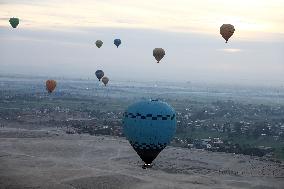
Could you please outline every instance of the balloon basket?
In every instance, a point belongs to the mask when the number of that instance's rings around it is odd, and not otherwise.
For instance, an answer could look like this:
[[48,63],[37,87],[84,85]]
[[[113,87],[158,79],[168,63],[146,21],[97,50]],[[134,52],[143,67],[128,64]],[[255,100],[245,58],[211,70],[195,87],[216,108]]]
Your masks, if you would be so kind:
[[146,163],[143,165],[142,166],[143,169],[152,168],[153,165],[151,164],[146,164]]

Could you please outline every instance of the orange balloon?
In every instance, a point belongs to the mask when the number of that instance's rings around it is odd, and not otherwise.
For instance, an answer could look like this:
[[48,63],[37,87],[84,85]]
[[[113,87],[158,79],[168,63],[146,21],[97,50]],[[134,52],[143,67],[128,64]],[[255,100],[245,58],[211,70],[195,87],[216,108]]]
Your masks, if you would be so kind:
[[46,83],[46,90],[50,93],[52,93],[56,87],[57,84],[55,80],[47,80]]

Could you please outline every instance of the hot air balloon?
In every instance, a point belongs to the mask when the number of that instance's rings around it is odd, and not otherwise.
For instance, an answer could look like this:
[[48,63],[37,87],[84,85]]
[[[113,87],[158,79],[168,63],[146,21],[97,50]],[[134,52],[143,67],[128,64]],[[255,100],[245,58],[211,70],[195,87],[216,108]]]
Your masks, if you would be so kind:
[[46,90],[50,93],[52,93],[56,87],[57,84],[55,80],[47,80],[46,83]]
[[109,81],[109,78],[108,77],[104,77],[103,76],[102,81],[104,83],[105,87]]
[[116,39],[115,38],[114,43],[117,47],[118,49],[118,46],[121,44],[121,40],[120,39]]
[[222,36],[226,41],[226,44],[229,39],[234,33],[235,29],[233,25],[229,24],[223,24],[220,28],[220,33]]
[[15,17],[9,19],[10,25],[14,28],[16,28],[18,26],[19,22],[19,18],[13,18]]
[[158,155],[170,142],[175,132],[176,128],[176,115],[175,111],[171,106],[164,102],[157,100],[144,100],[130,105],[123,115],[123,131],[127,139],[131,145],[140,157],[145,163],[142,168],[150,167],[152,162]]
[[96,43],[95,43],[98,48],[100,48],[103,44],[104,43],[100,40],[97,40]]
[[104,72],[101,70],[97,70],[95,73],[95,74],[99,81],[100,81],[103,76],[104,76]]
[[165,53],[164,49],[160,48],[155,48],[153,51],[153,55],[157,61],[158,64],[160,60],[164,57]]

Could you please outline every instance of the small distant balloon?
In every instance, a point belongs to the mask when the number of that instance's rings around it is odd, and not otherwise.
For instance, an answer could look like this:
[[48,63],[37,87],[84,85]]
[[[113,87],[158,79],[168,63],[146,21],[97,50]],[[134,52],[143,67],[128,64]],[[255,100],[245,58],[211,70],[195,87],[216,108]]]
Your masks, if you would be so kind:
[[157,61],[157,63],[159,63],[161,59],[165,56],[165,52],[163,48],[155,48],[153,51],[153,55]]
[[108,85],[109,79],[108,77],[107,77],[103,77],[102,80],[102,81],[106,87],[107,83]]
[[229,39],[234,33],[235,29],[233,25],[229,24],[223,24],[220,28],[220,33],[222,36],[226,41],[226,43],[227,43]]
[[56,87],[57,84],[55,80],[47,80],[46,83],[46,90],[49,92],[47,93],[52,93]]
[[15,17],[9,19],[10,25],[14,28],[16,28],[18,26],[19,22],[19,18],[13,18]]
[[99,81],[100,81],[103,76],[104,76],[104,72],[101,70],[97,70],[95,73],[95,74]]
[[95,43],[98,48],[99,48],[103,45],[103,41],[99,40],[97,40],[96,43]]
[[121,40],[120,39],[116,39],[115,38],[114,43],[117,47],[118,49],[118,46],[121,44]]

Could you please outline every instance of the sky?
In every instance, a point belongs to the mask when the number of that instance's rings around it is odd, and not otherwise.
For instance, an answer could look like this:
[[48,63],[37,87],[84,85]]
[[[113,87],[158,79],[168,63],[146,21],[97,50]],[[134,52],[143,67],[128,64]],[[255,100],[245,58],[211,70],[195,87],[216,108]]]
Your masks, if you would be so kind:
[[[198,82],[196,81],[223,83],[269,85],[277,85],[284,86],[284,0],[180,0],[153,0],[149,1],[133,0],[40,0],[0,0],[0,74],[22,74],[52,77],[74,77],[93,78],[96,69],[102,69],[111,80],[129,80]],[[219,27],[226,22],[235,25],[236,31],[227,44],[219,33]],[[153,48],[161,47],[165,49],[166,55],[158,65],[152,54]],[[20,23],[17,29],[11,28],[8,21],[10,17],[20,17]],[[117,49],[113,43],[114,38],[120,38],[123,44]],[[104,43],[100,49],[96,48],[94,42],[100,38]]]

